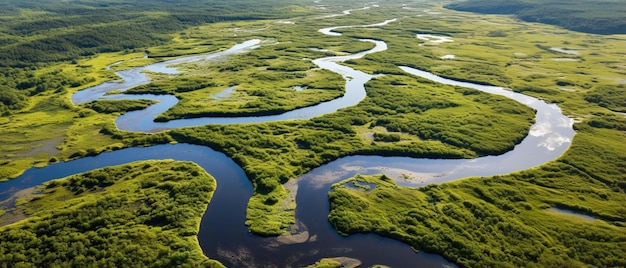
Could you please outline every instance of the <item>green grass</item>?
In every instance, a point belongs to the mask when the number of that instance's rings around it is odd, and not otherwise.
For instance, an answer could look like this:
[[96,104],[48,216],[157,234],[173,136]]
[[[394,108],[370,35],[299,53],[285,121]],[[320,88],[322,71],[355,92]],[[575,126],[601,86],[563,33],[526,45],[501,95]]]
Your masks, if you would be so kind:
[[[104,127],[113,123],[116,115],[99,114],[90,109],[85,109],[73,105],[70,101],[71,93],[116,78],[112,71],[106,71],[106,66],[122,60],[130,60],[141,57],[141,53],[111,53],[87,59],[80,60],[75,64],[61,64],[40,68],[34,72],[36,76],[50,77],[59,76],[59,89],[50,88],[46,79],[42,79],[45,90],[28,97],[29,104],[0,117],[0,134],[3,138],[0,142],[0,154],[4,158],[0,163],[0,181],[16,177],[24,171],[34,165],[45,165],[52,159],[56,161],[74,158],[79,155],[94,154],[104,151],[128,147],[128,143],[100,132]],[[71,86],[65,79],[74,79],[74,77],[88,77],[78,81],[83,81],[77,86]],[[36,91],[36,85],[26,91]],[[95,104],[104,107],[106,102]]]
[[599,87],[589,92],[584,96],[585,100],[592,103],[596,103],[600,106],[614,111],[621,112],[626,112],[626,100],[622,97],[626,96],[626,88],[623,84],[616,86],[611,86]]
[[[593,128],[581,124],[572,148],[560,159],[538,168],[504,176],[473,178],[441,185],[432,185],[421,188],[399,187],[390,178],[375,176],[368,177],[358,176],[335,184],[329,194],[331,209],[329,220],[338,231],[344,235],[371,232],[403,241],[417,249],[440,254],[455,263],[464,266],[514,267],[519,266],[544,267],[566,266],[571,267],[591,266],[610,267],[622,266],[626,264],[624,256],[626,245],[626,202],[624,174],[626,155],[619,147],[626,142],[626,136],[615,130]],[[377,184],[372,191],[366,191],[344,186],[348,181],[362,181]],[[551,207],[573,210],[598,219],[591,221],[574,216],[550,211]]]
[[129,111],[140,110],[144,109],[153,104],[157,102],[149,100],[99,100],[90,102],[84,105],[85,107],[93,110],[100,113],[121,113]]
[[[339,182],[329,195],[331,202],[330,222],[342,233],[373,232],[403,241],[418,249],[438,253],[463,266],[623,266],[626,240],[623,222],[626,214],[623,175],[626,171],[623,145],[626,141],[623,132],[626,120],[612,112],[624,109],[621,77],[625,72],[619,47],[623,46],[624,36],[602,37],[560,30],[550,26],[517,22],[501,16],[488,16],[437,10],[444,13],[416,18],[403,19],[402,25],[387,26],[387,31],[360,32],[347,30],[346,34],[362,36],[378,36],[390,44],[390,50],[348,63],[357,68],[362,68],[374,73],[393,69],[396,64],[413,66],[453,78],[503,86],[556,103],[570,116],[582,122],[575,125],[577,134],[569,151],[561,158],[542,167],[505,176],[474,178],[438,186],[430,186],[418,189],[399,187],[390,181],[369,177],[352,179],[377,182],[378,186],[370,193],[344,187]],[[417,40],[409,32],[434,32],[451,36],[455,42],[416,47]],[[600,219],[592,222],[548,211],[549,206],[570,209]],[[549,47],[565,47],[578,50],[579,55],[571,56],[552,51]],[[453,61],[438,58],[447,54],[457,55]],[[577,61],[555,61],[554,58],[573,58]],[[495,32],[514,33],[502,37]]]
[[[172,45],[150,50],[169,55],[187,55],[207,51],[217,44],[226,46],[233,45],[233,41],[239,42],[254,38],[263,39],[263,46],[245,54],[229,56],[228,60],[220,59],[183,64],[178,67],[186,73],[183,78],[155,75],[156,81],[149,84],[131,89],[128,93],[140,93],[175,94],[181,101],[165,113],[156,117],[160,122],[174,119],[210,116],[243,116],[276,114],[334,99],[343,95],[345,81],[340,75],[324,70],[320,70],[310,60],[334,53],[311,50],[315,48],[327,48],[328,44],[320,42],[319,35],[311,25],[302,25],[279,24],[274,21],[253,21],[255,22],[219,23],[188,30],[176,37]],[[329,49],[339,52],[353,52],[370,48],[371,44],[344,39],[340,42],[335,42]],[[220,92],[229,87],[234,87],[234,91],[229,98],[219,99],[212,95]],[[231,42],[217,41],[229,35],[235,36]],[[296,91],[293,87],[305,87],[303,91]],[[180,51],[174,51],[182,46],[190,48]],[[207,43],[206,39],[215,40]]]
[[223,265],[204,256],[197,240],[197,234],[201,218],[216,187],[215,179],[194,163],[163,160],[139,162],[96,170],[47,183],[40,188],[42,193],[29,196],[17,201],[17,207],[7,210],[6,217],[24,212],[28,218],[12,225],[0,227],[0,261],[3,267],[80,266],[143,266],[158,267],[169,266],[192,267],[219,267]]

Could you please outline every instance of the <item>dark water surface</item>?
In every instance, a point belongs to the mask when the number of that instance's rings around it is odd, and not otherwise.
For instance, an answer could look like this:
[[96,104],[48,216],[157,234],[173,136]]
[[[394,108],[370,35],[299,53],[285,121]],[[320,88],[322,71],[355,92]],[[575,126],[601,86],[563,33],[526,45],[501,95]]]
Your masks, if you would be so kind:
[[[424,254],[417,254],[408,246],[399,242],[373,235],[359,235],[343,238],[334,231],[326,219],[328,211],[326,197],[327,189],[312,187],[311,192],[302,187],[300,194],[306,199],[310,196],[322,202],[322,219],[315,216],[302,217],[298,219],[318,236],[316,241],[298,244],[288,244],[280,243],[277,238],[265,238],[250,234],[244,223],[247,202],[253,191],[252,186],[242,169],[228,157],[207,147],[187,144],[170,144],[139,148],[130,148],[52,165],[42,168],[32,168],[16,179],[0,183],[0,200],[6,199],[19,190],[39,185],[47,181],[104,167],[123,164],[135,161],[154,159],[170,159],[195,162],[216,178],[218,186],[201,222],[201,226],[198,236],[201,246],[206,255],[233,267],[272,267],[301,266],[311,264],[324,257],[347,256],[361,260],[365,264],[386,264],[398,267],[408,264],[418,264],[422,267],[440,267],[448,262],[438,255]],[[302,204],[308,203],[301,199]]]

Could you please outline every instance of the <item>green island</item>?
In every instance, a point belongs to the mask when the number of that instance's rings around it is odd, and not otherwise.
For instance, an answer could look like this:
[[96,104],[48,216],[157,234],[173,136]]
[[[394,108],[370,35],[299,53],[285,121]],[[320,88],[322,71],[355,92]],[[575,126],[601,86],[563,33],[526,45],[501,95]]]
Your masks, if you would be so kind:
[[[572,25],[542,19],[537,12],[546,5],[557,8],[559,1],[509,1],[510,7],[494,6],[487,1],[454,2],[445,6],[438,1],[389,1],[367,9],[359,1],[330,1],[317,4],[306,1],[187,1],[179,6],[170,1],[106,1],[97,2],[8,1],[0,16],[0,181],[15,179],[31,167],[42,167],[127,148],[182,143],[206,146],[225,154],[241,167],[255,189],[247,205],[245,225],[257,236],[283,235],[296,221],[295,192],[284,185],[316,168],[346,156],[361,155],[403,156],[436,159],[465,159],[505,154],[522,141],[535,121],[533,109],[507,98],[461,87],[443,85],[402,72],[397,66],[410,66],[456,80],[503,87],[558,105],[574,122],[576,134],[568,151],[561,157],[542,166],[506,175],[473,178],[416,188],[400,186],[387,176],[357,176],[334,184],[328,195],[331,210],[327,219],[340,234],[374,233],[404,242],[415,250],[435,253],[460,266],[613,267],[626,266],[626,62],[624,55],[626,36],[619,35],[623,20],[619,8],[611,9],[618,1],[590,1],[568,6],[568,10],[584,9],[595,2],[612,3],[591,8],[586,20],[568,20]],[[197,243],[198,224],[216,186],[213,178],[194,163],[171,161],[145,161],[100,169],[49,182],[18,197],[13,205],[0,199],[0,266],[222,266],[213,256],[205,256]],[[70,99],[74,93],[118,78],[114,73],[176,57],[217,52],[252,38],[261,40],[260,47],[224,58],[178,64],[179,74],[148,73],[152,82],[129,89],[126,94],[174,95],[180,102],[155,118],[160,121],[211,116],[230,117],[274,115],[338,98],[344,95],[345,79],[338,74],[315,67],[311,59],[357,53],[375,46],[357,39],[384,40],[389,49],[341,64],[376,76],[364,85],[368,96],[356,105],[310,119],[247,124],[204,125],[150,133],[121,131],[114,122],[119,115],[155,104],[150,100],[101,100],[75,105]],[[396,22],[377,27],[338,29],[342,36],[325,36],[317,31],[322,28],[349,25],[368,25],[395,18]],[[310,267],[358,266],[358,262],[326,256]],[[417,33],[449,37],[453,42],[436,42],[416,38]],[[558,25],[578,32],[544,24],[523,22],[502,14],[517,14],[521,19]],[[615,22],[604,29],[589,28],[601,19]],[[350,15],[319,18],[353,8]],[[451,9],[495,13],[489,15],[455,11]],[[472,4],[489,7],[463,7]]]

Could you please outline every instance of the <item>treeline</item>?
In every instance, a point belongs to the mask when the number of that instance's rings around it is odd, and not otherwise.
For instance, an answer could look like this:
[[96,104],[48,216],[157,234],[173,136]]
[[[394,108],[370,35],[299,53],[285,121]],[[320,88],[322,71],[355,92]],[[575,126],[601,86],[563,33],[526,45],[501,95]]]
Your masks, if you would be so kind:
[[155,17],[142,20],[133,20],[123,24],[95,26],[68,32],[62,30],[60,34],[50,33],[41,38],[28,42],[22,42],[5,46],[0,49],[0,67],[26,67],[42,63],[64,61],[69,61],[84,56],[107,52],[119,51],[157,45],[170,39],[162,34],[183,29],[179,22],[170,17]]
[[487,0],[470,0],[465,2],[449,4],[444,7],[456,10],[490,14],[511,14],[517,16],[519,19],[530,22],[537,22],[555,25],[571,30],[590,33],[601,34],[626,34],[626,6],[623,1],[617,0],[570,1],[551,0],[547,1],[513,0],[509,1]]
[[86,267],[222,267],[220,263],[205,258],[197,242],[197,233],[201,218],[216,186],[215,180],[195,163],[166,160],[139,162],[96,170],[47,183],[40,194],[23,199],[15,208],[7,210],[7,214],[26,213],[31,219],[0,228],[0,267],[55,267],[59,266]]
[[52,62],[72,60],[78,57],[105,52],[139,49],[164,43],[171,38],[166,35],[181,30],[187,26],[222,21],[279,18],[293,13],[290,8],[299,2],[281,1],[264,2],[243,0],[226,2],[218,1],[187,1],[183,2],[162,0],[158,1],[144,1],[140,0],[119,2],[110,0],[94,2],[22,1],[3,1],[3,9],[16,11],[7,14],[7,19],[3,19],[0,29],[3,36],[0,40],[0,66],[22,67],[35,65],[44,62]]
[[18,91],[11,88],[6,88],[2,87],[0,90],[0,115],[9,115],[12,110],[18,110],[23,108],[27,106],[29,102],[28,97],[24,94]]
[[[59,69],[44,73],[18,69],[14,68],[3,73],[4,76],[0,80],[0,115],[4,116],[12,114],[16,110],[26,107],[29,103],[29,97],[47,91],[63,92],[67,87],[77,87],[89,82],[93,82],[95,78],[89,77],[79,77],[71,76]],[[5,69],[0,68],[0,71]]]

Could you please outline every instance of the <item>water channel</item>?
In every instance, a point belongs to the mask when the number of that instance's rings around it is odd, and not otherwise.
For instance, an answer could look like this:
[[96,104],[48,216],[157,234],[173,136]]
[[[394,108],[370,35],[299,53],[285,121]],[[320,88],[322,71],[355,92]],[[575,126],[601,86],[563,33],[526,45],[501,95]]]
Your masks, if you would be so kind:
[[[19,190],[39,185],[46,181],[102,167],[149,159],[171,159],[197,162],[218,180],[218,187],[203,217],[198,236],[201,247],[206,255],[229,266],[296,267],[311,264],[322,258],[344,256],[360,260],[364,266],[382,264],[394,267],[431,267],[454,266],[438,255],[415,252],[405,244],[371,234],[363,234],[344,237],[337,234],[327,220],[329,208],[327,193],[332,183],[359,174],[384,174],[397,179],[400,185],[418,186],[449,181],[472,176],[489,176],[522,170],[537,166],[560,156],[569,146],[574,133],[571,120],[563,115],[558,106],[502,88],[455,81],[439,77],[416,69],[400,66],[407,73],[441,83],[471,88],[511,98],[536,110],[536,122],[531,128],[528,136],[511,151],[505,154],[474,159],[420,159],[404,157],[354,156],[342,158],[315,169],[297,179],[297,219],[298,239],[292,240],[273,237],[265,238],[252,235],[244,224],[247,201],[252,194],[252,186],[242,169],[226,156],[207,147],[186,144],[160,145],[144,148],[131,148],[29,170],[16,179],[0,184],[0,200],[6,199]],[[124,80],[120,83],[107,83],[75,93],[71,100],[76,104],[98,99],[151,99],[160,101],[144,110],[127,113],[116,120],[119,129],[131,131],[154,132],[173,128],[211,124],[235,124],[310,118],[358,104],[366,95],[364,84],[374,76],[338,64],[343,61],[362,57],[368,54],[383,51],[388,47],[385,42],[374,40],[360,40],[376,44],[373,49],[355,54],[322,58],[312,61],[319,67],[341,74],[346,80],[346,94],[340,98],[313,106],[271,116],[231,118],[203,118],[176,120],[165,122],[153,122],[153,118],[177,103],[176,97],[164,95],[103,95],[110,90],[125,89],[150,82],[144,71],[162,72],[176,74],[177,70],[168,65],[241,53],[259,46],[260,40],[250,40],[222,52],[182,58],[116,73]],[[319,30],[324,34],[337,35],[334,29],[349,27],[377,27],[396,21],[389,20],[378,24],[355,26],[343,26]],[[408,174],[410,179],[398,179]]]

